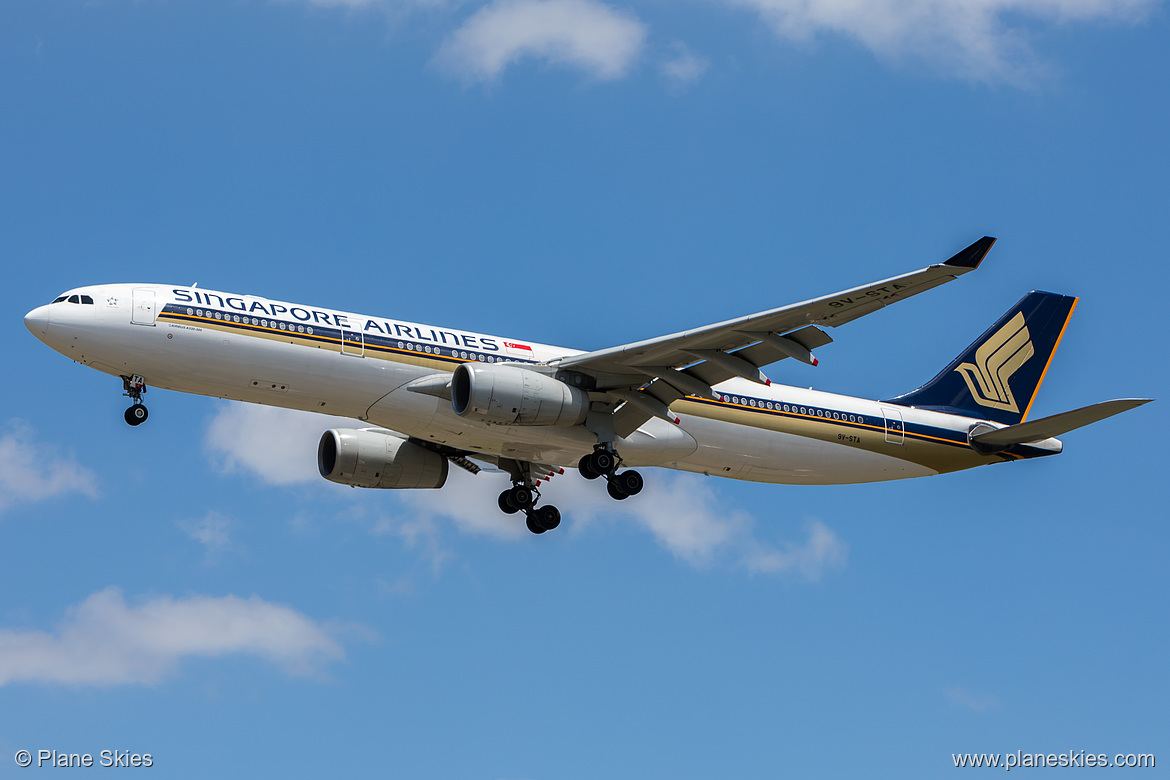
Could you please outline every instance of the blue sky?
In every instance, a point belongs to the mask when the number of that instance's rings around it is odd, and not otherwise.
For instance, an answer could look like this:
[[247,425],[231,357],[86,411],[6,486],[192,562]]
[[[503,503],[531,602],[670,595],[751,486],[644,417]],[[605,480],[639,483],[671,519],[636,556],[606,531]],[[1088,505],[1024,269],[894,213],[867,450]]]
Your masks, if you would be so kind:
[[189,283],[581,348],[602,348],[793,302],[936,263],[986,233],[1001,239],[977,274],[837,330],[815,369],[787,361],[770,372],[778,382],[887,398],[923,383],[1031,288],[1082,296],[1033,413],[1043,415],[1125,395],[1165,397],[1165,229],[1170,211],[1170,31],[1165,4],[1152,0],[974,0],[602,2],[598,0],[36,1],[0,5],[0,204],[5,412],[0,425],[0,772],[18,749],[148,752],[166,777],[352,774],[455,778],[941,776],[956,752],[1167,753],[1169,683],[1164,400],[1066,436],[1062,456],[901,483],[805,488],[726,482],[648,470],[646,493],[619,506],[571,472],[547,489],[567,517],[558,532],[534,538],[493,507],[500,476],[462,478],[439,493],[368,493],[328,484],[314,474],[314,440],[333,421],[153,391],[149,424],[130,430],[117,381],[62,359],[24,330],[21,315],[73,285],[118,281]]

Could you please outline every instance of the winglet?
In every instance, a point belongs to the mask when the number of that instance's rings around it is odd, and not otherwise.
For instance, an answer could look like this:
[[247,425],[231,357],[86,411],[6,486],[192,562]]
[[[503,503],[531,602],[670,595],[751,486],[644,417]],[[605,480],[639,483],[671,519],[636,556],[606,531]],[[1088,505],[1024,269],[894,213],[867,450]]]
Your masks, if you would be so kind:
[[959,252],[944,262],[944,265],[967,269],[974,269],[978,267],[995,242],[997,238],[985,236]]

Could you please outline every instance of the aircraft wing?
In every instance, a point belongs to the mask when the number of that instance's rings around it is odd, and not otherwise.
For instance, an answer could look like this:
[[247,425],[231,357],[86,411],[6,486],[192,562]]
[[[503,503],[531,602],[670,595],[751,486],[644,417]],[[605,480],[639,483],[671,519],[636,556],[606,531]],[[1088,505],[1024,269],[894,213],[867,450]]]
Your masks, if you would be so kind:
[[712,397],[711,386],[736,376],[766,384],[771,383],[758,368],[790,356],[815,365],[812,349],[833,341],[820,327],[835,327],[952,280],[978,267],[996,239],[985,236],[944,262],[917,271],[799,303],[679,333],[564,358],[552,363],[558,368],[584,372],[594,377],[597,391],[610,391],[615,400],[625,402],[614,418],[617,435],[628,435],[653,415],[674,421],[667,408],[671,402],[686,395]]

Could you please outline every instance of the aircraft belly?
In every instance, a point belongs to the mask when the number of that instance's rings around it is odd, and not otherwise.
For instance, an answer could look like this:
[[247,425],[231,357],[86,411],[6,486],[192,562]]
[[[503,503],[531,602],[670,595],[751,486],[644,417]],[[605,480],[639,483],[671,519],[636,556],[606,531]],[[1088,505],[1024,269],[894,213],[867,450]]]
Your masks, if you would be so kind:
[[751,481],[790,484],[844,484],[882,481],[933,475],[935,470],[906,460],[856,447],[782,432],[699,418],[684,418],[684,424],[698,441],[698,450],[695,454],[678,462],[677,467],[682,470]]
[[[367,418],[373,423],[417,437],[463,450],[560,466],[575,466],[582,455],[592,452],[597,437],[582,426],[540,426],[494,425],[457,416],[447,400],[409,391],[406,387],[400,387],[387,394],[370,408]],[[645,466],[668,465],[694,452],[698,446],[695,440],[681,427],[655,419],[648,422],[628,437],[618,439],[615,445],[627,466]]]

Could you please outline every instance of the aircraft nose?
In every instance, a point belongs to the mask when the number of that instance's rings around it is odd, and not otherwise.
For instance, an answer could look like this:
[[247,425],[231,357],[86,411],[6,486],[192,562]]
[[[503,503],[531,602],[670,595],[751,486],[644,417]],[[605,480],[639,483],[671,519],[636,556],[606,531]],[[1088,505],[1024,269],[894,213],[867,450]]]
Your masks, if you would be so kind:
[[34,309],[25,315],[24,320],[24,324],[29,331],[39,338],[46,335],[49,318],[48,305],[43,305]]

